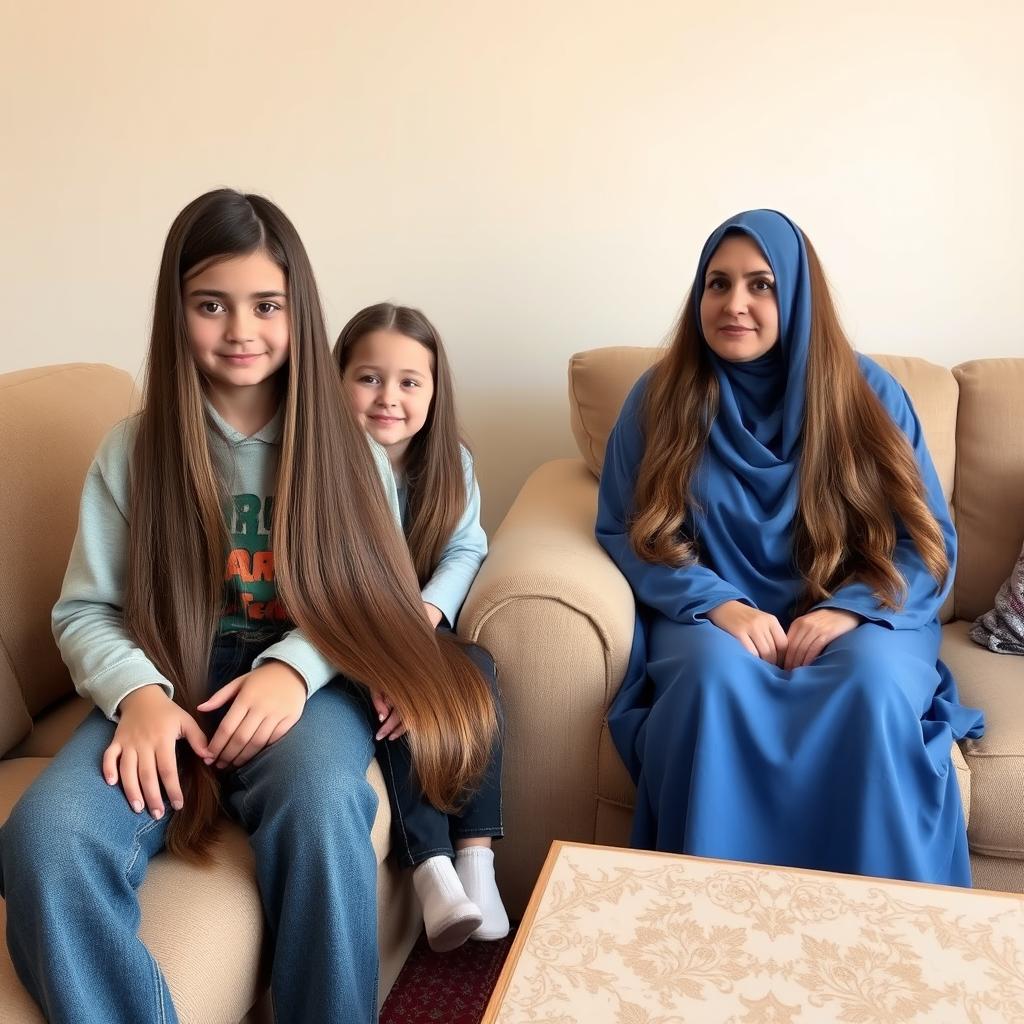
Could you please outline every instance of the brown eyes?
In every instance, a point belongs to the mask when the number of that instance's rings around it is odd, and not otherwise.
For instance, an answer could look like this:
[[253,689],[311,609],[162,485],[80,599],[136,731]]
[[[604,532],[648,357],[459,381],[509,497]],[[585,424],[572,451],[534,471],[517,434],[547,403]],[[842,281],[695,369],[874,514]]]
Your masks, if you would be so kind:
[[[214,316],[227,311],[221,302],[213,300],[207,300],[199,303],[197,308],[202,313],[207,315]],[[272,315],[283,308],[279,304],[269,301],[260,301],[254,308],[257,314],[262,317],[266,317]]]
[[[748,284],[750,291],[757,293],[765,293],[773,291],[775,286],[773,281],[768,278],[757,278],[749,281]],[[728,278],[721,277],[717,277],[707,281],[706,290],[720,293],[729,291],[731,284]]]

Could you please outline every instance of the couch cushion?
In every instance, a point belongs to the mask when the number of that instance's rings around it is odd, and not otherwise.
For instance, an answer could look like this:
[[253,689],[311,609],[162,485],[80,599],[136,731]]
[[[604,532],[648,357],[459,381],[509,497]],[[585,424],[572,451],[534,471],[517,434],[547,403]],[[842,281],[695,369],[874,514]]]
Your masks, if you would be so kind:
[[[569,399],[572,428],[581,454],[591,471],[599,476],[608,437],[628,393],[636,381],[664,352],[662,348],[611,347],[591,350],[572,355],[569,367]],[[907,389],[921,420],[928,444],[947,498],[952,495],[954,471],[954,447],[957,419],[957,382],[949,370],[918,358],[877,355],[871,357],[888,370]]]
[[984,710],[986,723],[985,735],[979,740],[963,742],[963,749],[971,774],[972,811],[969,831],[972,850],[999,857],[1024,858],[1024,801],[1019,797],[1024,791],[1024,658],[993,653],[973,643],[968,637],[969,623],[959,620],[944,627],[941,657],[956,677],[962,703]]
[[619,347],[593,349],[577,353],[570,358],[568,383],[571,425],[580,453],[591,472],[596,476],[600,475],[608,437],[628,394],[636,380],[665,353],[663,348]]
[[960,390],[957,433],[956,493],[954,501],[960,544],[959,566],[954,589],[956,617],[972,621],[992,608],[996,592],[1009,575],[1024,540],[1024,359],[990,359],[969,362],[953,368]]
[[55,755],[94,706],[88,699],[75,695],[57,703],[35,719],[32,724],[32,731],[5,756],[10,758],[27,757],[51,757]]
[[[28,712],[34,715],[73,689],[50,633],[50,614],[59,592],[77,524],[81,485],[98,444],[111,425],[130,413],[134,390],[132,378],[123,371],[103,365],[67,364],[0,375],[0,456],[3,460],[0,494],[0,562],[4,573],[0,589],[0,650],[5,650]],[[0,722],[11,712],[2,692],[4,665],[0,658]],[[0,725],[0,754],[21,737],[4,737]]]

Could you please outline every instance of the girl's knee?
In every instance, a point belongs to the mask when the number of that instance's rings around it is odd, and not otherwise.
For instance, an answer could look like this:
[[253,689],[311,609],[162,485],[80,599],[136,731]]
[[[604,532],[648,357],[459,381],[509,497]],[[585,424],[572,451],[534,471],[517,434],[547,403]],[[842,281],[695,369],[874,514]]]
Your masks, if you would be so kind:
[[333,777],[325,773],[315,778],[295,783],[282,798],[282,804],[274,815],[283,826],[282,835],[297,846],[315,848],[361,847],[370,843],[370,835],[377,812],[379,800],[376,792],[365,776],[340,775]]

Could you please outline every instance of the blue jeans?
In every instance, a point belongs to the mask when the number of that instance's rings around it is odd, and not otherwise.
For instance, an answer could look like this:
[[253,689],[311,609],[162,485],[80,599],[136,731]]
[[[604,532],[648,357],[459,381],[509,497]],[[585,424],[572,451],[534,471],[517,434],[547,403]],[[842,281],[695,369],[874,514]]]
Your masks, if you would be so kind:
[[[299,721],[278,743],[265,749],[244,766],[222,775],[225,808],[249,833],[272,954],[271,989],[276,1020],[289,1023],[376,1022],[377,970],[376,860],[370,837],[378,799],[364,776],[373,754],[373,737],[361,707],[345,688],[333,683],[310,698]],[[7,899],[7,942],[19,978],[53,1024],[164,1024],[178,1021],[163,975],[138,935],[140,912],[136,893],[151,858],[162,850],[171,807],[160,822],[131,810],[120,787],[105,784],[99,769],[103,749],[110,743],[115,726],[95,709],[17,804],[0,833],[0,890]],[[248,670],[254,657],[270,640],[254,642],[221,640],[215,648],[211,666],[211,689]]]
[[[392,812],[392,847],[400,867],[410,868],[434,856],[454,856],[453,845],[458,839],[484,837],[499,838],[503,837],[501,788],[502,750],[501,730],[503,718],[497,684],[495,664],[488,652],[477,645],[467,645],[466,652],[490,684],[499,722],[499,733],[495,740],[484,776],[478,788],[468,796],[458,813],[449,815],[435,808],[423,796],[405,736],[396,741],[382,740],[377,742],[377,759],[384,777]],[[380,727],[368,697],[363,696],[371,728]]]

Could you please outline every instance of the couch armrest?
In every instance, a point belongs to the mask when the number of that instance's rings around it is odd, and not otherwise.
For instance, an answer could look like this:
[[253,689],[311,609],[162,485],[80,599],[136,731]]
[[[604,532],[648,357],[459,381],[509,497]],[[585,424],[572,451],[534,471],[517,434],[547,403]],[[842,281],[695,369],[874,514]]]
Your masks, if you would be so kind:
[[632,641],[635,606],[629,585],[593,537],[598,483],[580,459],[544,463],[527,480],[497,533],[459,618],[459,634],[486,647],[495,658],[506,718],[503,811],[508,838],[498,846],[497,863],[503,893],[511,913],[518,914],[525,905],[552,838],[593,842],[597,810],[598,750],[602,719],[624,675]]

